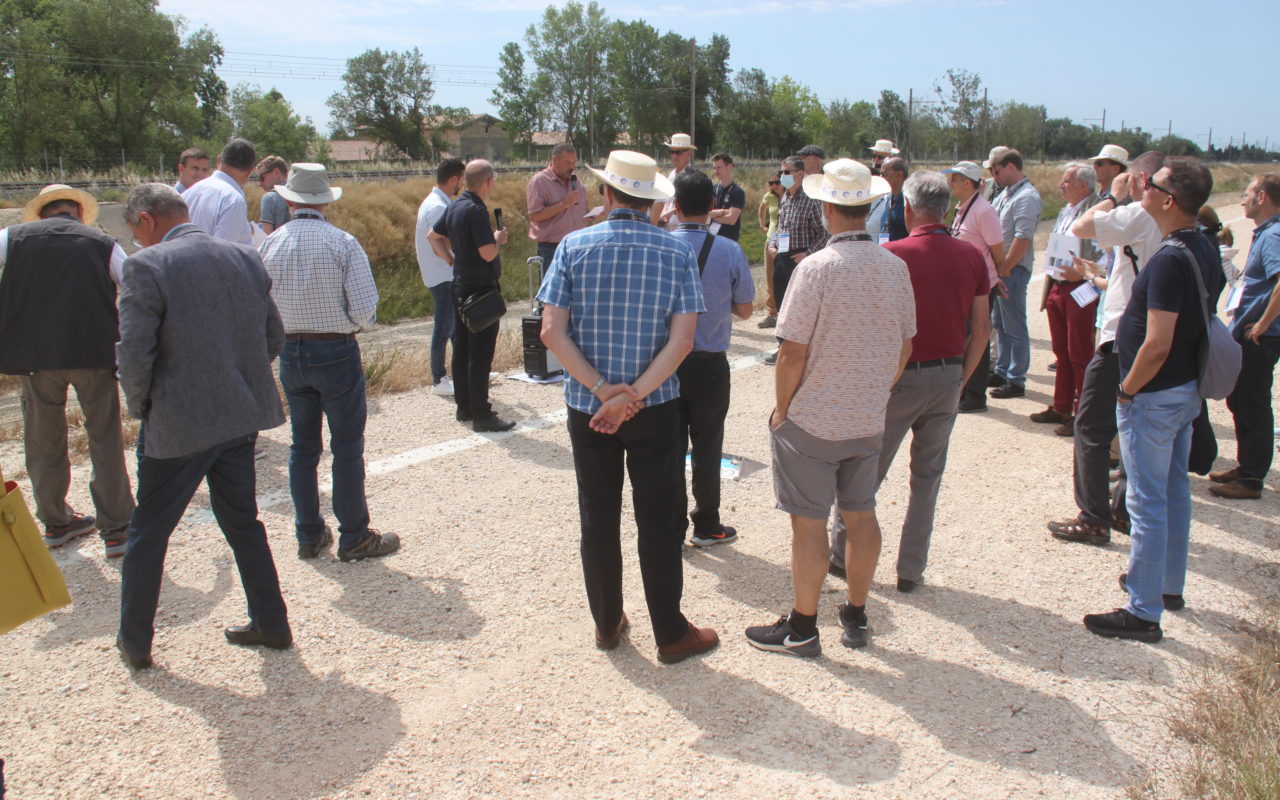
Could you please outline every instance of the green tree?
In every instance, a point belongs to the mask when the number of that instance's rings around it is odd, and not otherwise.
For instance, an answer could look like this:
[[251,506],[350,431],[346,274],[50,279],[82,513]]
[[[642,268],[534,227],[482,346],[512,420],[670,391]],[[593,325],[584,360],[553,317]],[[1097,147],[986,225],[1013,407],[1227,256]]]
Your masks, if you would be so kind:
[[428,157],[429,143],[424,129],[428,116],[440,112],[438,108],[431,105],[434,91],[428,68],[417,48],[403,52],[384,51],[375,48],[349,59],[343,78],[343,89],[331,95],[328,101],[335,126],[354,133],[360,133],[379,143],[404,153],[411,159],[422,160]]
[[732,82],[732,100],[726,103],[720,114],[716,143],[717,149],[743,154],[752,159],[781,157],[778,141],[780,132],[772,120],[772,96],[770,82],[762,70],[752,68],[738,71]]
[[881,134],[878,138],[889,138],[899,144],[904,142],[907,127],[908,111],[906,104],[898,94],[890,90],[882,90],[877,106],[877,111],[881,126]]
[[846,100],[835,100],[830,103],[826,109],[829,125],[824,137],[820,140],[829,157],[847,156],[857,159],[865,156],[868,149],[878,137],[880,124],[875,105],[867,101],[858,101],[851,103]]
[[[497,86],[492,93],[491,100],[496,106],[504,128],[515,144],[531,145],[532,135],[541,125],[538,100],[530,90],[525,75],[525,57],[518,43],[509,41],[501,51]],[[527,153],[532,158],[532,150]]]
[[259,87],[241,84],[233,90],[231,96],[231,115],[234,135],[249,139],[262,155],[275,154],[290,162],[307,159],[318,136],[309,119],[304,122],[293,110],[291,105],[275,87],[264,93]]
[[823,138],[828,123],[823,107],[811,90],[788,76],[784,76],[770,85],[771,121],[780,129],[776,143],[784,155]]
[[614,85],[613,95],[620,113],[620,125],[629,135],[632,148],[642,150],[655,149],[670,130],[671,118],[669,96],[677,93],[677,88],[662,85],[663,57],[660,32],[642,20],[613,23],[606,62],[609,75]]
[[980,75],[961,69],[948,69],[943,79],[935,83],[934,89],[939,99],[939,111],[945,130],[952,142],[952,159],[976,155],[980,147],[980,140],[985,114]]

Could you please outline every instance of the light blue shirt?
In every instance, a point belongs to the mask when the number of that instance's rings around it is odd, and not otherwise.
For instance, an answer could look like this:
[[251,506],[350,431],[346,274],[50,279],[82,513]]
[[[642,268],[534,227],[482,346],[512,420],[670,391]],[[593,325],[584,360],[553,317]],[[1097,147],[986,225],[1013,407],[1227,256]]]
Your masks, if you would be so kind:
[[188,188],[182,195],[188,207],[191,221],[203,231],[217,238],[244,245],[253,246],[252,230],[248,219],[247,206],[243,189],[231,176],[220,170],[215,170],[209,177]]
[[[1033,241],[1042,210],[1042,199],[1029,178],[1025,177],[1018,182],[1004,189],[991,203],[1000,216],[1003,232],[1006,251],[1010,249],[1015,239],[1024,239]],[[1034,246],[1029,246],[1018,265],[1030,271],[1034,262]]]
[[[732,304],[753,303],[755,296],[755,288],[745,253],[740,246],[731,240],[714,235],[712,247],[701,275],[701,283],[706,311],[698,316],[693,350],[709,352],[724,352],[729,348],[732,329]],[[681,223],[672,234],[686,241],[696,254],[700,253],[706,239],[708,226],[699,224]]]
[[[1280,215],[1276,215],[1254,229],[1252,242],[1243,275],[1244,290],[1232,327],[1232,335],[1239,340],[1243,336],[1245,329],[1260,319],[1277,285],[1277,277],[1280,272]],[[1280,317],[1269,326],[1263,336],[1280,336]]]
[[[537,298],[545,303],[570,312],[569,336],[588,360],[609,383],[632,383],[640,376],[667,343],[672,315],[706,311],[695,253],[686,242],[651,224],[645,214],[627,209],[615,209],[604,223],[570,233],[559,244]],[[602,405],[589,389],[570,376],[564,386],[567,406],[592,415]],[[646,398],[646,406],[655,406],[678,398],[679,382],[674,373]]]

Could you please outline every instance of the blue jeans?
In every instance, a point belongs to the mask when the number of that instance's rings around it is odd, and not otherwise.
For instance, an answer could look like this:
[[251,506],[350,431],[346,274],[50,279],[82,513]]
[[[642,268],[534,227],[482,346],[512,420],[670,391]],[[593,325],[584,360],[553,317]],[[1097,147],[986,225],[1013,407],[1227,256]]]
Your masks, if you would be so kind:
[[1139,393],[1132,402],[1118,404],[1117,411],[1122,460],[1126,468],[1128,481],[1126,499],[1131,522],[1131,552],[1126,581],[1129,589],[1128,611],[1143,620],[1159,622],[1163,609],[1162,594],[1179,595],[1183,593],[1188,556],[1191,509],[1190,483],[1187,471],[1192,435],[1192,423],[1200,414],[1201,401],[1195,381],[1161,391]]
[[428,288],[433,298],[433,330],[430,348],[430,367],[433,383],[439,383],[446,375],[446,344],[453,339],[457,318],[453,297],[453,281],[447,281]]
[[992,309],[992,325],[997,333],[997,360],[993,371],[1007,381],[1020,386],[1024,385],[1030,359],[1030,343],[1028,330],[1026,301],[1030,272],[1025,267],[1015,266],[1010,276],[1002,279],[1008,294],[1005,298],[995,297]]
[[288,630],[287,612],[264,526],[258,518],[254,448],[256,434],[241,436],[189,456],[169,459],[150,458],[144,455],[145,422],[139,434],[137,450],[137,506],[132,515],[122,568],[120,640],[127,652],[138,655],[150,653],[168,541],[199,485],[207,480],[212,510],[232,550],[245,591],[250,622],[267,633]]
[[369,516],[365,494],[364,435],[367,414],[364,376],[358,343],[353,337],[344,340],[286,341],[280,360],[280,376],[290,411],[292,438],[289,466],[289,484],[295,511],[296,536],[301,543],[315,543],[323,536],[325,523],[320,510],[317,472],[322,446],[321,436],[322,416],[328,425],[332,457],[332,506],[339,523],[339,547],[355,547],[368,532]]
[[558,248],[558,242],[537,242],[536,247],[536,255],[543,258],[543,275],[545,275],[551,264],[555,252]]

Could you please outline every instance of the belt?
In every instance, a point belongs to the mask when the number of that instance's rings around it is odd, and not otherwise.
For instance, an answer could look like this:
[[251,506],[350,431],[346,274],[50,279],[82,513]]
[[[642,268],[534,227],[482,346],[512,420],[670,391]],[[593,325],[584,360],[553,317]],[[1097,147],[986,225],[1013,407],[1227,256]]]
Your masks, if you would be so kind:
[[920,369],[956,365],[963,365],[964,360],[963,357],[950,357],[946,358],[921,361],[909,362],[906,367]]
[[354,339],[354,333],[321,332],[300,332],[296,333],[285,333],[286,340],[297,341],[340,340]]

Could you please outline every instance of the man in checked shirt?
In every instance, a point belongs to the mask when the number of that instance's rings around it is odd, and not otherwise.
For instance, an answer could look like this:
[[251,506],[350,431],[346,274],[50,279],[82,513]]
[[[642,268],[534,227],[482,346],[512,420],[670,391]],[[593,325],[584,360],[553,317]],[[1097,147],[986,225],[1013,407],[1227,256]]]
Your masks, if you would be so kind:
[[366,418],[365,378],[355,333],[374,322],[378,295],[366,255],[356,238],[327,222],[323,210],[343,192],[330,185],[323,165],[296,162],[290,170],[287,183],[274,187],[290,207],[291,222],[270,235],[259,250],[273,283],[271,294],[280,312],[287,337],[280,358],[280,377],[289,407],[293,441],[290,455],[289,476],[300,559],[315,558],[334,542],[320,509],[316,472],[322,448],[321,415],[328,421],[332,454],[332,505],[339,524],[338,556],[343,562],[387,555],[399,549],[398,535],[371,530],[365,494],[364,437]]
[[[780,309],[792,273],[806,256],[823,248],[828,240],[822,224],[821,203],[807,196],[800,188],[806,173],[804,161],[800,156],[791,156],[783,161],[781,167],[781,181],[785,191],[781,199],[777,230],[768,243],[776,248],[773,276],[775,298]],[[778,355],[776,350],[765,357],[765,364],[775,364]]]

